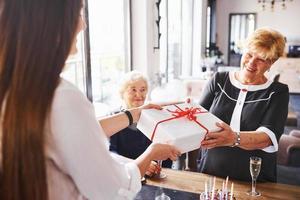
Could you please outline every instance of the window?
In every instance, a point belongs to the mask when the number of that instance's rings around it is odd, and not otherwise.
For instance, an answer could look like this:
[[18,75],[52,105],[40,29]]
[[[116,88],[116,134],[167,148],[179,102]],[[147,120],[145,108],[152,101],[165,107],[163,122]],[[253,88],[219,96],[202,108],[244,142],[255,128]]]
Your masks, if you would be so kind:
[[84,49],[84,42],[83,33],[80,33],[77,37],[77,45],[78,53],[75,55],[70,56],[66,62],[66,64],[62,73],[61,74],[62,77],[76,85],[83,93],[86,93],[86,84],[85,73],[86,75],[85,69],[84,54],[85,56]]
[[[91,92],[92,99],[96,109],[96,115],[99,116],[106,114],[108,110],[108,106],[115,107],[121,104],[117,94],[119,82],[118,82],[125,72],[129,71],[130,61],[130,28],[129,24],[130,20],[129,16],[130,10],[130,0],[85,0],[87,1],[89,32],[90,43],[88,45],[90,48],[90,59],[91,67],[91,72],[90,76],[86,76],[85,55],[86,48],[84,42],[84,33],[79,34],[77,43],[79,51],[77,55],[71,57],[67,60],[65,69],[61,75],[61,76],[75,84],[82,92],[87,93],[86,88],[86,83],[91,81],[92,85]],[[92,77],[88,81],[86,77]]]
[[113,107],[120,105],[119,99],[116,91],[118,91],[118,82],[125,72],[129,70],[130,61],[129,51],[130,53],[129,32],[129,0],[89,0],[89,21],[90,43],[92,86],[93,102],[95,103],[100,102],[105,103]]
[[244,43],[246,38],[253,32],[254,32],[256,24],[255,25],[256,19],[256,14],[254,13],[230,13],[229,18],[229,31],[228,58],[229,65],[234,66],[240,66],[240,60],[242,56],[242,52],[243,44]]
[[195,76],[200,73],[201,57],[204,53],[205,43],[205,32],[203,33],[203,13],[203,9],[204,5],[203,1],[189,0],[174,0],[170,1],[166,0],[161,2],[161,12],[162,20],[161,24],[162,28],[160,66],[160,72],[166,75],[166,80],[172,79],[176,79],[182,76]]

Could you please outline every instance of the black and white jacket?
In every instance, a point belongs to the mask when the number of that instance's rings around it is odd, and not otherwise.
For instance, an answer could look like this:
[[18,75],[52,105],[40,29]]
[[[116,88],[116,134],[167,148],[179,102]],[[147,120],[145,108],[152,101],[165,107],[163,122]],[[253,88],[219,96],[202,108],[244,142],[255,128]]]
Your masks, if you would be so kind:
[[235,79],[234,72],[224,72],[220,73],[216,73],[213,78],[209,81],[204,90],[199,104],[231,126],[234,131],[263,131],[269,136],[273,144],[263,149],[250,151],[235,147],[221,147],[208,150],[200,161],[200,171],[202,172],[224,177],[228,176],[236,179],[250,181],[251,179],[249,171],[249,156],[259,156],[263,158],[261,172],[259,178],[262,181],[276,181],[276,152],[278,149],[278,142],[280,137],[284,130],[284,126],[288,111],[289,93],[287,85],[269,80],[265,83],[260,85],[244,85]]

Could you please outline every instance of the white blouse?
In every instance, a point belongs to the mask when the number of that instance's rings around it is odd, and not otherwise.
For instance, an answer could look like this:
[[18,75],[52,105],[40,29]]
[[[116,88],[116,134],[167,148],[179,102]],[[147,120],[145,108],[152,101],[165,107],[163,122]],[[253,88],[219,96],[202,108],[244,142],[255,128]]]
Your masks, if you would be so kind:
[[120,156],[112,156],[108,150],[108,140],[104,132],[95,116],[93,106],[83,94],[74,86],[70,83],[62,79],[61,82],[55,92],[50,117],[47,128],[46,154],[47,160],[47,173],[49,192],[49,198],[57,200],[64,199],[133,199],[137,192],[141,189],[140,172],[137,165]]

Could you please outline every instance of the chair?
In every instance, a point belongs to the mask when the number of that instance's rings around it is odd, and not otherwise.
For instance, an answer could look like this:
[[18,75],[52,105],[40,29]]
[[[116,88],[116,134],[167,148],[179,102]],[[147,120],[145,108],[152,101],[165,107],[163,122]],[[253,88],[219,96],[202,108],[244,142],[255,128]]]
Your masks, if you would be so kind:
[[184,101],[186,96],[186,88],[181,80],[175,79],[166,84],[153,88],[151,92],[150,93],[150,99],[152,102],[159,103],[166,103],[180,101]]
[[183,81],[186,89],[186,96],[191,98],[197,100],[200,98],[202,90],[203,90],[208,80],[199,79],[196,79],[192,80],[185,80]]
[[278,160],[277,159],[278,164],[288,166],[296,167],[300,167],[300,130],[293,130],[287,135],[282,135],[279,141]]
[[290,109],[289,110],[285,125],[288,126],[292,126],[296,127],[298,126],[298,122],[297,115],[295,112]]

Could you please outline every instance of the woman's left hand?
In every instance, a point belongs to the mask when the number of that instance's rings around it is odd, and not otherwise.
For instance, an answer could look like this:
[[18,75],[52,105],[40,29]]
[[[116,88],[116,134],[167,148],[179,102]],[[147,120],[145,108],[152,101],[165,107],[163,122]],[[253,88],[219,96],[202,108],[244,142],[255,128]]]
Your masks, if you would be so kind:
[[155,109],[159,110],[163,109],[162,106],[156,104],[148,103],[149,104],[145,104],[139,107],[133,108],[134,109],[129,109],[130,113],[131,113],[133,118],[133,122],[135,123],[139,120],[141,112],[144,109]]
[[204,139],[201,144],[201,147],[210,149],[211,148],[223,146],[232,146],[234,143],[236,135],[230,127],[230,126],[223,122],[219,123],[217,123],[215,124],[223,130],[216,132],[209,132]]

